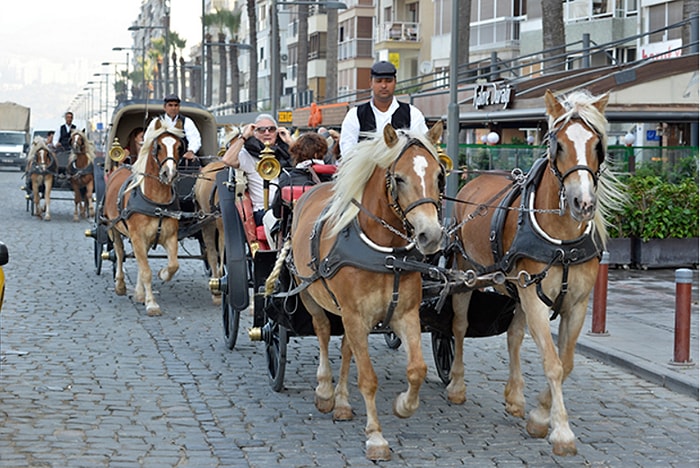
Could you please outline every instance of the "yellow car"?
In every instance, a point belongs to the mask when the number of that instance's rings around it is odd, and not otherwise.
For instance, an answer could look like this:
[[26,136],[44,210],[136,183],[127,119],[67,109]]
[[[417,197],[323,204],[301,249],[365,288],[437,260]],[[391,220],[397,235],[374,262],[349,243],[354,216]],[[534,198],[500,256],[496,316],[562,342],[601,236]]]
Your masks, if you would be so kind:
[[2,309],[2,305],[4,300],[5,284],[5,279],[4,272],[2,266],[3,265],[7,264],[9,259],[8,250],[4,243],[0,242],[0,310]]

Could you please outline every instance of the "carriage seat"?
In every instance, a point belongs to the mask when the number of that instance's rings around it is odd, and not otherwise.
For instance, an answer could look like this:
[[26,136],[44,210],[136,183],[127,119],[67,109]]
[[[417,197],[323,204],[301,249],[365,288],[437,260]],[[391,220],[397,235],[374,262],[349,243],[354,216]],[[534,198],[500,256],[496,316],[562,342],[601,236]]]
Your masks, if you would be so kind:
[[[289,206],[290,206],[303,195],[303,193],[310,189],[313,185],[293,185],[291,186],[287,186],[281,187],[281,198],[282,202]],[[330,164],[315,164],[311,166],[318,176],[319,175],[322,181],[327,180],[336,172],[337,166]]]

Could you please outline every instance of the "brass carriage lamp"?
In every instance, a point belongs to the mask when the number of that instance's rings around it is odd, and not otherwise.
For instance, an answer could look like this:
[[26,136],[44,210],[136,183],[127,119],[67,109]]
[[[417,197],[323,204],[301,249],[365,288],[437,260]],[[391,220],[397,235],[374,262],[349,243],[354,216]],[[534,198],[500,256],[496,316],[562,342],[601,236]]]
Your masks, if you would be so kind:
[[256,165],[256,172],[263,178],[263,194],[264,208],[265,210],[269,209],[269,186],[271,181],[278,177],[281,171],[281,165],[275,156],[275,151],[271,148],[269,143],[265,143],[265,147],[261,152],[261,158]]

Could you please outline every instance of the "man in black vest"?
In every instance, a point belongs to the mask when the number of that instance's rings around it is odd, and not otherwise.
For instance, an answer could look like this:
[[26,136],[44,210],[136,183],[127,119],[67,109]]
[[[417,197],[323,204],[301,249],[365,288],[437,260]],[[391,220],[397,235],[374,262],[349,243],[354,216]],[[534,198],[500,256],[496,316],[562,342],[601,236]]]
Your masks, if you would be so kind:
[[185,163],[194,162],[195,156],[201,147],[201,135],[193,120],[180,114],[180,98],[174,94],[169,94],[164,99],[164,109],[165,113],[164,118],[174,125],[178,119],[182,121],[185,135],[185,151],[182,158]]
[[61,125],[59,129],[54,133],[58,138],[54,145],[56,152],[70,151],[70,138],[72,130],[76,129],[76,126],[72,124],[73,118],[73,113],[69,111],[64,114],[65,124]]
[[405,129],[426,134],[428,130],[423,113],[411,104],[400,102],[394,97],[394,93],[396,85],[396,68],[390,62],[381,61],[374,64],[371,69],[370,85],[372,92],[372,97],[370,101],[350,109],[346,115],[342,124],[340,136],[340,145],[341,157],[360,140],[363,132],[373,132],[382,131],[388,122],[396,129]]

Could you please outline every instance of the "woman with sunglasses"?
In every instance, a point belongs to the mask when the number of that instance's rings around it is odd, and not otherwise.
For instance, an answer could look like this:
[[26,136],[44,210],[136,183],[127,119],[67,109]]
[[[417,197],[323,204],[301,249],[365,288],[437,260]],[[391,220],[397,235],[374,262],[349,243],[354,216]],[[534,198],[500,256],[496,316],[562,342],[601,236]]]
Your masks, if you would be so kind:
[[[248,178],[248,190],[253,208],[255,224],[260,226],[265,212],[263,197],[263,180],[255,169],[261,154],[267,143],[274,151],[276,157],[279,161],[282,168],[292,167],[292,161],[289,152],[289,146],[293,140],[288,130],[283,127],[278,127],[276,122],[270,114],[259,114],[254,123],[245,126],[239,138],[233,141],[221,159],[228,165],[243,170]],[[273,180],[270,184],[269,200],[273,199],[277,188],[277,181]]]

